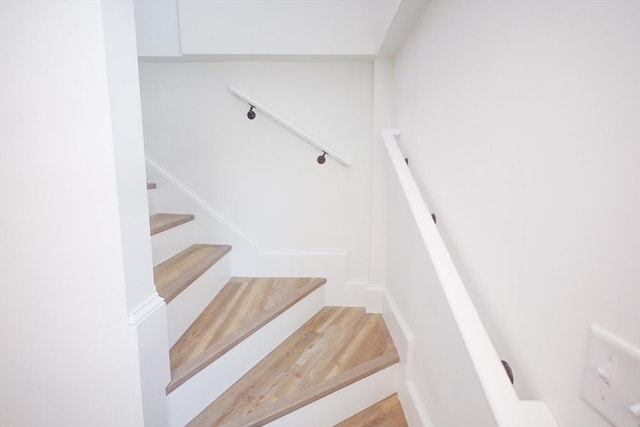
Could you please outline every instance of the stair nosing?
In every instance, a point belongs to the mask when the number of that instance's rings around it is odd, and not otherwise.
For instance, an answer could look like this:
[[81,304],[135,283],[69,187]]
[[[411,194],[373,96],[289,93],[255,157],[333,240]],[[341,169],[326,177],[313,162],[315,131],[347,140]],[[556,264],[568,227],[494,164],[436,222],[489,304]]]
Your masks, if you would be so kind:
[[[406,415],[403,408],[399,398],[397,392],[396,392],[380,400],[345,419],[332,427],[362,426],[362,422],[355,421],[362,415],[368,412],[372,409],[390,399],[394,399],[394,405],[398,404],[404,423],[401,427],[408,427],[406,420]],[[387,413],[383,414],[386,421],[386,417]],[[381,425],[377,423],[372,425]]]
[[205,262],[185,280],[181,281],[178,287],[166,286],[171,289],[170,293],[164,290],[157,289],[158,294],[164,299],[166,304],[170,303],[174,299],[190,285],[228,253],[232,250],[230,245],[220,245],[194,244],[177,254],[154,267],[154,284],[156,281],[156,275],[158,270],[162,270],[161,266],[169,264],[177,259],[190,249],[196,246],[209,246],[218,249],[217,253],[210,259]]
[[[173,214],[159,213],[150,216],[150,231],[151,237],[162,232],[169,230],[178,226],[194,220],[195,216],[192,214]],[[160,226],[153,227],[153,218],[158,215],[169,215],[174,216],[175,220],[171,222],[164,224]]]
[[326,396],[399,362],[399,357],[396,349],[361,364],[323,382],[310,387],[294,396],[289,396],[273,404],[259,408],[243,417],[220,424],[220,427],[260,427]]
[[[228,335],[204,351],[204,357],[191,364],[191,367],[178,379],[172,378],[166,389],[167,395],[173,391],[228,352],[240,343],[271,321],[326,283],[326,278],[299,278],[302,279],[311,279],[312,281],[304,287],[297,289],[293,297],[284,304],[265,312],[253,322],[248,324],[236,331],[236,333]],[[234,277],[228,283],[234,280],[241,280],[244,278]],[[201,314],[205,313],[208,307]]]

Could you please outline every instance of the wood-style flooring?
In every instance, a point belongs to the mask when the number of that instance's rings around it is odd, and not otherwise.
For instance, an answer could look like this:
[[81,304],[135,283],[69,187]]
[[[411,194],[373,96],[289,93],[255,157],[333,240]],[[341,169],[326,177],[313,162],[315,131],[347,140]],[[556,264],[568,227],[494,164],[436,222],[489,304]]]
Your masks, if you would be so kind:
[[367,408],[335,426],[336,427],[407,427],[408,425],[397,394],[395,394]]
[[324,278],[232,278],[206,308],[172,348],[170,352],[172,382],[166,388],[169,393],[221,356],[258,329],[326,282]]
[[159,233],[170,229],[190,221],[194,220],[194,215],[190,214],[175,214],[159,213],[150,216],[150,232],[152,236]]
[[398,362],[398,355],[380,314],[367,314],[362,308],[325,307],[232,386],[187,425],[191,427],[217,426],[238,427],[261,426],[305,405]]
[[172,300],[189,285],[192,283],[208,269],[227,253],[232,249],[227,245],[219,245],[197,244],[191,246],[178,254],[160,264],[154,268],[154,280],[158,294],[168,303]]

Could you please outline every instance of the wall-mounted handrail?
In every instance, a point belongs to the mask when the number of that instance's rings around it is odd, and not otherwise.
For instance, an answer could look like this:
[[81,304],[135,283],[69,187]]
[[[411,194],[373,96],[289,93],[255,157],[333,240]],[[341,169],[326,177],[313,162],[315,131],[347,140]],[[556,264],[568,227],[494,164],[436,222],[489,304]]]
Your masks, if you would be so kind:
[[401,134],[398,130],[389,129],[380,131],[392,165],[428,253],[441,286],[490,407],[499,427],[558,427],[546,403],[539,401],[520,401],[507,376],[502,363],[487,333],[446,247],[439,233],[423,198],[396,141],[396,137]]
[[[322,152],[318,159],[328,156],[334,159],[346,167],[350,167],[350,163],[342,157],[327,148],[315,139],[282,118],[271,110],[230,85],[229,87],[230,92],[253,107],[251,111],[255,109],[263,113],[275,121],[279,124]],[[325,161],[317,161],[322,164]]]

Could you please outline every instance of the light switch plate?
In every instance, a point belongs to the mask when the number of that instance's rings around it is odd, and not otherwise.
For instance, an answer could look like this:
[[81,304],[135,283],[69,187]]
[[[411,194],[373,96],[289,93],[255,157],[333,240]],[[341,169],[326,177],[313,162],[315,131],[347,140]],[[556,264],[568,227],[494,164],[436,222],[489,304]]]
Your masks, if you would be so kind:
[[591,325],[591,337],[583,381],[582,398],[599,413],[616,427],[640,427],[640,416],[634,415],[640,402],[640,350],[596,325]]

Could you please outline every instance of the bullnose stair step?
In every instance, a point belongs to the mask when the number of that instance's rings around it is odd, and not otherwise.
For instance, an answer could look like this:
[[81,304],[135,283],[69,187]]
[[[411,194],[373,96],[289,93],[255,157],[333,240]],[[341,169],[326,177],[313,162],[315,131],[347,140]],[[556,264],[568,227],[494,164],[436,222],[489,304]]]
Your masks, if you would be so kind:
[[187,425],[191,427],[207,427],[212,426],[239,427],[260,426],[273,421],[306,405],[395,364],[399,359],[391,338],[380,314],[368,314],[361,308],[337,307],[325,307],[299,329],[206,408]]
[[171,369],[171,381],[167,387],[167,393],[171,392],[253,333],[325,283],[327,279],[321,278],[232,278],[170,350]]
[[150,230],[152,236],[159,233],[170,229],[193,220],[194,220],[194,215],[190,214],[177,214],[159,213],[151,216],[150,219]]
[[388,427],[407,427],[408,425],[400,402],[398,398],[397,393],[381,401],[380,401],[338,424],[333,427],[361,427],[365,426]]
[[223,245],[195,244],[174,256],[163,262],[154,268],[154,280],[158,294],[163,298],[167,304],[177,296],[182,291],[231,250],[231,246]]

